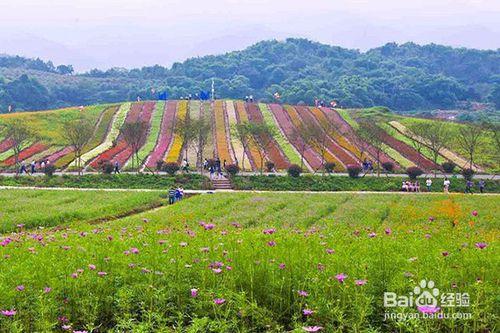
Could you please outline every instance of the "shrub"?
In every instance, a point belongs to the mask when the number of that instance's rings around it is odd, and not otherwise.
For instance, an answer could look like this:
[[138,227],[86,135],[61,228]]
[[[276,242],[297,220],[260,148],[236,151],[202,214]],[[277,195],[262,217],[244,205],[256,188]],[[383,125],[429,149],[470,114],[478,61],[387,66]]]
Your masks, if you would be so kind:
[[268,160],[265,164],[266,170],[268,172],[273,172],[275,167],[275,164],[273,162],[269,161]]
[[110,174],[113,172],[114,168],[113,164],[108,160],[100,160],[98,163],[98,169],[100,170],[105,174]]
[[332,162],[328,162],[324,164],[324,168],[327,173],[331,173],[333,172],[336,165],[336,164]]
[[225,168],[225,169],[230,176],[232,177],[236,175],[240,170],[238,165],[234,164],[227,164]]
[[299,166],[295,164],[293,164],[289,166],[287,171],[289,176],[294,177],[299,177],[302,172],[302,168]]
[[178,164],[179,163],[173,162],[168,162],[170,163],[165,163],[162,170],[166,172],[170,175],[173,176],[180,168]]
[[158,160],[156,163],[156,170],[158,171],[162,171],[164,167],[164,161],[162,160]]
[[349,164],[346,166],[349,177],[353,178],[357,178],[362,169],[361,168],[359,165],[355,164]]
[[417,179],[417,177],[423,174],[423,171],[419,168],[415,166],[411,166],[413,167],[408,167],[406,171],[407,171],[408,176],[413,180]]
[[441,164],[441,165],[445,173],[453,173],[454,170],[456,166],[456,164],[452,162],[448,161]]
[[467,180],[471,180],[473,177],[475,173],[474,169],[466,168],[462,170],[462,176]]
[[386,172],[390,173],[393,172],[394,168],[394,164],[391,162],[384,162],[382,163],[382,167]]
[[56,170],[56,167],[54,165],[50,164],[50,165],[45,166],[43,170],[44,174],[49,177],[52,177]]

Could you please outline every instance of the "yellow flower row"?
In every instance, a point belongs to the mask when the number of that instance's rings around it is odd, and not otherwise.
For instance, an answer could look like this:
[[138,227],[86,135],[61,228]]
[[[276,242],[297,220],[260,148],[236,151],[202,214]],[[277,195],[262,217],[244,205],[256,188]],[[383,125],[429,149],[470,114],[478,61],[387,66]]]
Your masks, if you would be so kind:
[[[250,156],[254,162],[256,169],[260,169],[262,162],[263,162],[260,156],[259,151],[257,147],[258,147],[254,139],[255,138],[250,137],[247,143],[248,152]],[[236,110],[240,120],[240,123],[248,123],[249,121],[248,115],[247,115],[244,102],[240,101],[236,101],[235,103],[236,107]]]
[[[165,160],[168,164],[168,162],[179,162],[183,146],[183,139],[179,134],[174,131],[174,138],[166,158]],[[186,119],[187,115],[188,107],[188,101],[183,100],[178,102],[177,109],[178,107],[176,118],[176,123],[182,122]]]
[[222,100],[218,100],[214,102],[214,109],[216,144],[218,157],[219,157],[221,161],[226,161],[229,165],[229,163],[233,163],[233,159],[229,150],[229,144],[227,138],[223,102]]

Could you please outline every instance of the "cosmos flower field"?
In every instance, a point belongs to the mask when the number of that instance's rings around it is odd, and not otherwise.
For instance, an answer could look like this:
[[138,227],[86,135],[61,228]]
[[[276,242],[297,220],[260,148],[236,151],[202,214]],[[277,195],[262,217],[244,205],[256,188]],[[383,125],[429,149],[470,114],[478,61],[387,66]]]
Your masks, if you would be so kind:
[[[150,332],[154,331],[221,332],[481,332],[494,331],[498,322],[498,270],[499,208],[497,196],[368,194],[305,194],[221,193],[197,195],[176,204],[102,222],[96,221],[96,216],[80,216],[40,229],[32,217],[43,205],[43,191],[36,191],[37,205],[26,204],[21,217],[14,211],[2,215],[4,227],[11,222],[13,232],[4,231],[0,236],[0,332]],[[396,320],[384,318],[383,293],[388,290],[405,296],[423,279],[433,280],[442,292],[469,293],[471,318],[454,320],[442,318]],[[151,194],[142,201],[131,198],[144,193],[135,193],[128,198],[130,211],[145,201],[157,202],[159,196]],[[81,201],[96,197],[94,192],[78,192]],[[70,217],[74,207],[67,205],[56,209]],[[59,192],[59,201],[70,200],[71,192]],[[425,311],[414,308],[392,308],[396,312]],[[108,192],[105,200],[113,202],[112,194],[117,193],[116,202],[122,199],[117,192]],[[458,310],[451,308],[434,309],[443,314]],[[19,191],[19,197],[28,202],[33,199]],[[6,201],[6,191],[0,191],[0,200]],[[52,194],[45,194],[48,200],[53,200]]]

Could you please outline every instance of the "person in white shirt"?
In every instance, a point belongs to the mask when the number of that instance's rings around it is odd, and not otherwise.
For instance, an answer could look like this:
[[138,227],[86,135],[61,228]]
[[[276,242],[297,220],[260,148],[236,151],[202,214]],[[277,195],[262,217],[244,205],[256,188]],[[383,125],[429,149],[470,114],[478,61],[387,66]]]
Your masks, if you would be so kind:
[[449,193],[449,188],[451,183],[449,179],[447,178],[445,178],[444,183],[443,181],[444,191],[445,193]]
[[432,180],[429,178],[427,178],[426,183],[427,191],[430,192],[431,192]]

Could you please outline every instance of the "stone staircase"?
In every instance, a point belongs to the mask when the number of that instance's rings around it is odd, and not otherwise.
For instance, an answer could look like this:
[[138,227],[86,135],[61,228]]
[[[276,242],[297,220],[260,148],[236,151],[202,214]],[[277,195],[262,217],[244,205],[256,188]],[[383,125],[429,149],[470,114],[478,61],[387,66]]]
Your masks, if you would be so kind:
[[230,180],[225,177],[223,177],[219,179],[217,178],[212,179],[211,181],[215,190],[230,190],[232,189],[232,185],[230,181]]

